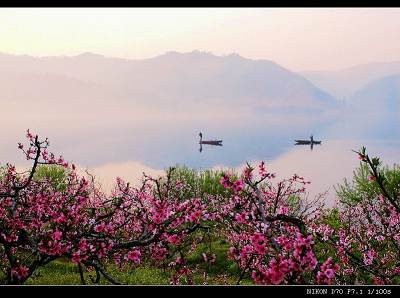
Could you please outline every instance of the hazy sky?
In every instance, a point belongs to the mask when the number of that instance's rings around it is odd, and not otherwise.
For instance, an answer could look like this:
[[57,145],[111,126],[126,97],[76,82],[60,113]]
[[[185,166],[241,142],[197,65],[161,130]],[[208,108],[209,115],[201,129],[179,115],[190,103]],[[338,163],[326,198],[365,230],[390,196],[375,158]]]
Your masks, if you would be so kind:
[[84,52],[93,52],[109,56],[129,58],[149,58],[171,50],[186,52],[197,49],[212,52],[218,55],[236,53],[248,58],[259,59],[269,59],[293,70],[302,70],[337,69],[354,65],[371,62],[400,60],[400,8],[394,8],[245,8],[0,8],[0,52],[38,56],[57,55],[75,55]]

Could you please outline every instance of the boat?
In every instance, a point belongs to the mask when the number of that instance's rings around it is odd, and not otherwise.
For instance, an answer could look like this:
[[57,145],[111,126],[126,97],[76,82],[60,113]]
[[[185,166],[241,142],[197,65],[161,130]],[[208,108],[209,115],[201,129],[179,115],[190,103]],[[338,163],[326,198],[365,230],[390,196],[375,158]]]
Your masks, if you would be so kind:
[[199,142],[200,146],[199,151],[202,152],[202,147],[203,143],[205,145],[222,146],[222,140],[203,140],[202,138],[203,136],[201,132],[199,134],[200,139]]
[[199,133],[200,139],[199,144],[213,145],[218,146],[222,146],[222,140],[202,140],[202,134],[201,132]]
[[311,143],[316,144],[321,144],[321,141],[314,141],[312,142],[308,140],[295,140],[296,144],[299,145],[310,145]]
[[295,140],[295,145],[311,145],[311,150],[312,150],[314,145],[319,145],[323,142],[319,141],[316,141],[314,140],[312,134],[310,137],[310,140]]

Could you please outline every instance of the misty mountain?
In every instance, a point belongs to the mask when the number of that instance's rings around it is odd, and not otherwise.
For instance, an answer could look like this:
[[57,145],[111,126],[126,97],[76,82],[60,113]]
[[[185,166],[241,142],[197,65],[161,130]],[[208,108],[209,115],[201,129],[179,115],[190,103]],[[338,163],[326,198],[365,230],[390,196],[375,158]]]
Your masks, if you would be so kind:
[[163,105],[167,108],[177,104],[179,109],[183,109],[187,106],[201,103],[209,105],[226,106],[233,108],[250,109],[261,111],[297,109],[307,111],[312,110],[319,111],[337,106],[337,101],[331,96],[315,86],[302,76],[290,71],[271,61],[246,59],[238,55],[217,56],[204,52],[194,51],[189,53],[168,52],[163,55],[148,59],[133,60],[105,57],[101,55],[86,53],[71,57],[35,57],[0,54],[0,82],[7,94],[6,98],[11,99],[23,97],[55,103],[63,101],[78,102],[104,102],[129,104],[136,103],[157,106]]
[[400,75],[392,75],[376,80],[368,84],[364,87],[355,92],[353,96],[347,101],[347,120],[351,129],[357,129],[360,134],[371,136],[385,138],[400,137]]
[[400,74],[400,61],[395,62],[375,63],[364,64],[336,71],[308,71],[300,72],[300,74],[309,80],[314,84],[339,99],[348,98],[354,94],[358,90],[362,88],[366,85],[374,81],[387,76],[398,74]]
[[398,122],[400,118],[400,74],[398,75],[388,76],[372,82],[368,84],[363,88],[357,91],[350,100],[350,104],[362,110],[368,111],[369,110],[374,112],[383,114],[387,118],[393,118]]

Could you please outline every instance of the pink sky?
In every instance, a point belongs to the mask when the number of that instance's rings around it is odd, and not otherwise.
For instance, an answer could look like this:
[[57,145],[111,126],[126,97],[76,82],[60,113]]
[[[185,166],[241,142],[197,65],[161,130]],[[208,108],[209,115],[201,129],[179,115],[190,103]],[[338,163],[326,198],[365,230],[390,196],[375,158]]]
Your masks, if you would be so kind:
[[219,55],[235,52],[247,58],[272,60],[292,70],[332,70],[372,62],[400,60],[400,8],[395,8],[0,8],[0,52],[38,56],[57,55],[75,55],[85,52],[93,52],[109,56],[131,58],[146,58],[155,56],[171,50],[186,52],[196,49],[209,51]]

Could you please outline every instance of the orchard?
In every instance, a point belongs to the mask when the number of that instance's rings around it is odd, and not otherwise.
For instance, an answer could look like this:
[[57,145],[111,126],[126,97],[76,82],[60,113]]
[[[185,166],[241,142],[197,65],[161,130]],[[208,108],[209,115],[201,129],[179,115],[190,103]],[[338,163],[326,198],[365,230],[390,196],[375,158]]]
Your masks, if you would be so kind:
[[[365,183],[371,191],[365,196],[350,197],[351,191],[338,192],[338,207],[325,208],[323,195],[310,199],[305,194],[309,181],[297,175],[279,181],[263,162],[254,166],[248,164],[241,174],[225,172],[216,176],[218,181],[213,191],[201,190],[193,186],[193,181],[177,175],[178,169],[170,168],[163,176],[155,178],[143,174],[141,186],[132,186],[118,177],[111,192],[105,193],[92,175],[79,175],[76,166],[49,152],[49,141],[27,131],[27,144],[18,144],[19,149],[31,163],[30,170],[20,173],[14,165],[6,164],[0,171],[0,281],[4,284],[22,284],[28,282],[40,269],[61,258],[76,267],[82,284],[98,284],[103,280],[115,284],[123,284],[109,268],[132,272],[146,265],[168,272],[170,284],[196,284],[200,275],[203,284],[207,283],[214,267],[223,262],[236,268],[227,281],[225,273],[225,283],[241,284],[245,279],[257,284],[400,284],[400,210],[399,187],[393,187],[394,176],[382,169],[380,160],[367,154],[365,148],[356,152],[367,175]],[[218,239],[226,244],[223,252],[218,254],[212,246],[212,239]],[[198,261],[193,263],[193,254],[198,255]]]

